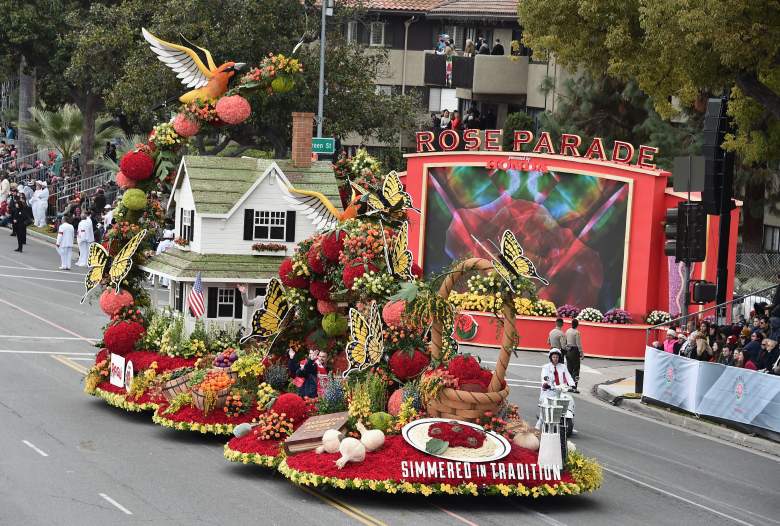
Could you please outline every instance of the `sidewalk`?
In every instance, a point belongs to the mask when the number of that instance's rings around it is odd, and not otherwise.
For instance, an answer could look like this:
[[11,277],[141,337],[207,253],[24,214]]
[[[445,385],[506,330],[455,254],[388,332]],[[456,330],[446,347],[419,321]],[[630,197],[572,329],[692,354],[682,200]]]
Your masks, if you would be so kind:
[[740,432],[722,425],[699,418],[693,415],[647,404],[642,402],[639,394],[635,393],[635,376],[629,376],[594,385],[591,392],[594,396],[601,400],[626,410],[669,424],[710,436],[769,454],[780,457],[780,443]]

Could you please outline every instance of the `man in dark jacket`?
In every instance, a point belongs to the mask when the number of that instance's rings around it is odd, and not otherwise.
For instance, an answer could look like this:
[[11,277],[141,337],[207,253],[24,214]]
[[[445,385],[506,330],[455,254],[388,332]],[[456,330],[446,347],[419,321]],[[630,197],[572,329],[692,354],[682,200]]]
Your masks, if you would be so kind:
[[780,349],[777,341],[766,337],[762,342],[761,346],[761,350],[755,363],[759,371],[770,369],[780,356]]
[[744,356],[746,361],[750,360],[756,363],[759,354],[761,350],[761,341],[765,338],[765,334],[759,331],[760,332],[754,332],[751,334],[750,341],[744,346],[743,351]]
[[502,44],[500,43],[500,39],[496,39],[495,43],[492,50],[490,54],[495,56],[504,55],[504,48]]

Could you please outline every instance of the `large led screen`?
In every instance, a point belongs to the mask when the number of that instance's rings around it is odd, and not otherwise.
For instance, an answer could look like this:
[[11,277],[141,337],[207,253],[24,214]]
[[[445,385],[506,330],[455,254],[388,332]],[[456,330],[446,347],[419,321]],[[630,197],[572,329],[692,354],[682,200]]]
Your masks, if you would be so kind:
[[483,166],[428,167],[426,178],[427,190],[423,255],[425,273],[440,271],[454,261],[474,255],[488,257],[471,238],[472,234],[484,242],[491,238],[497,245],[505,228],[512,230],[541,275],[550,281],[550,285],[539,289],[540,297],[551,300],[558,306],[569,303],[581,308],[594,306],[603,311],[622,306],[628,213],[630,187],[628,182],[587,175],[549,171],[494,170]]

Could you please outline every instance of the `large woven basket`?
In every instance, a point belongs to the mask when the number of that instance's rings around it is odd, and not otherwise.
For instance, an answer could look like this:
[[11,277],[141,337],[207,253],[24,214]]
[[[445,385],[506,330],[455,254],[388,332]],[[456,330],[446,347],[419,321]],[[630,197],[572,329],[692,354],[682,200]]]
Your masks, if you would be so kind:
[[[231,386],[216,393],[216,398],[214,406],[211,410],[220,410],[226,405],[227,397],[231,390]],[[193,405],[203,412],[205,408],[205,393],[195,388],[192,392]]]
[[[436,400],[430,401],[427,406],[428,414],[433,417],[449,418],[474,422],[483,416],[486,411],[496,411],[510,393],[508,387],[502,387],[511,353],[517,340],[515,325],[515,315],[512,304],[505,302],[502,310],[503,320],[503,332],[501,348],[497,360],[496,367],[487,392],[483,393],[447,388],[443,389]],[[472,258],[461,263],[446,277],[439,290],[439,295],[444,298],[448,297],[454,286],[464,274],[475,271],[488,272],[493,269],[491,261],[480,258]],[[440,358],[442,350],[442,321],[434,321],[431,331],[430,353],[434,359]]]
[[191,372],[166,382],[162,386],[162,395],[169,401],[176,397],[179,394],[189,392],[190,388],[186,385],[193,373]]

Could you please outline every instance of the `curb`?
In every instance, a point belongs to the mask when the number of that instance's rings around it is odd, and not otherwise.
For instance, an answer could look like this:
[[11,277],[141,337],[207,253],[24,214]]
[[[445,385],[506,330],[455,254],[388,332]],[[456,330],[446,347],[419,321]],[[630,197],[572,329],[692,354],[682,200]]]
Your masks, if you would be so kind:
[[[56,239],[50,236],[28,229],[27,236],[30,237],[47,242],[52,245],[56,244]],[[79,252],[75,246],[74,248],[76,248],[75,252]]]
[[593,394],[599,399],[614,406],[618,406],[624,409],[656,420],[692,431],[717,438],[775,456],[780,457],[780,444],[771,441],[734,430],[702,419],[691,415],[680,414],[665,408],[655,407],[635,399],[627,399],[620,396],[616,397],[608,393],[602,386],[607,384],[599,384],[593,388]]

